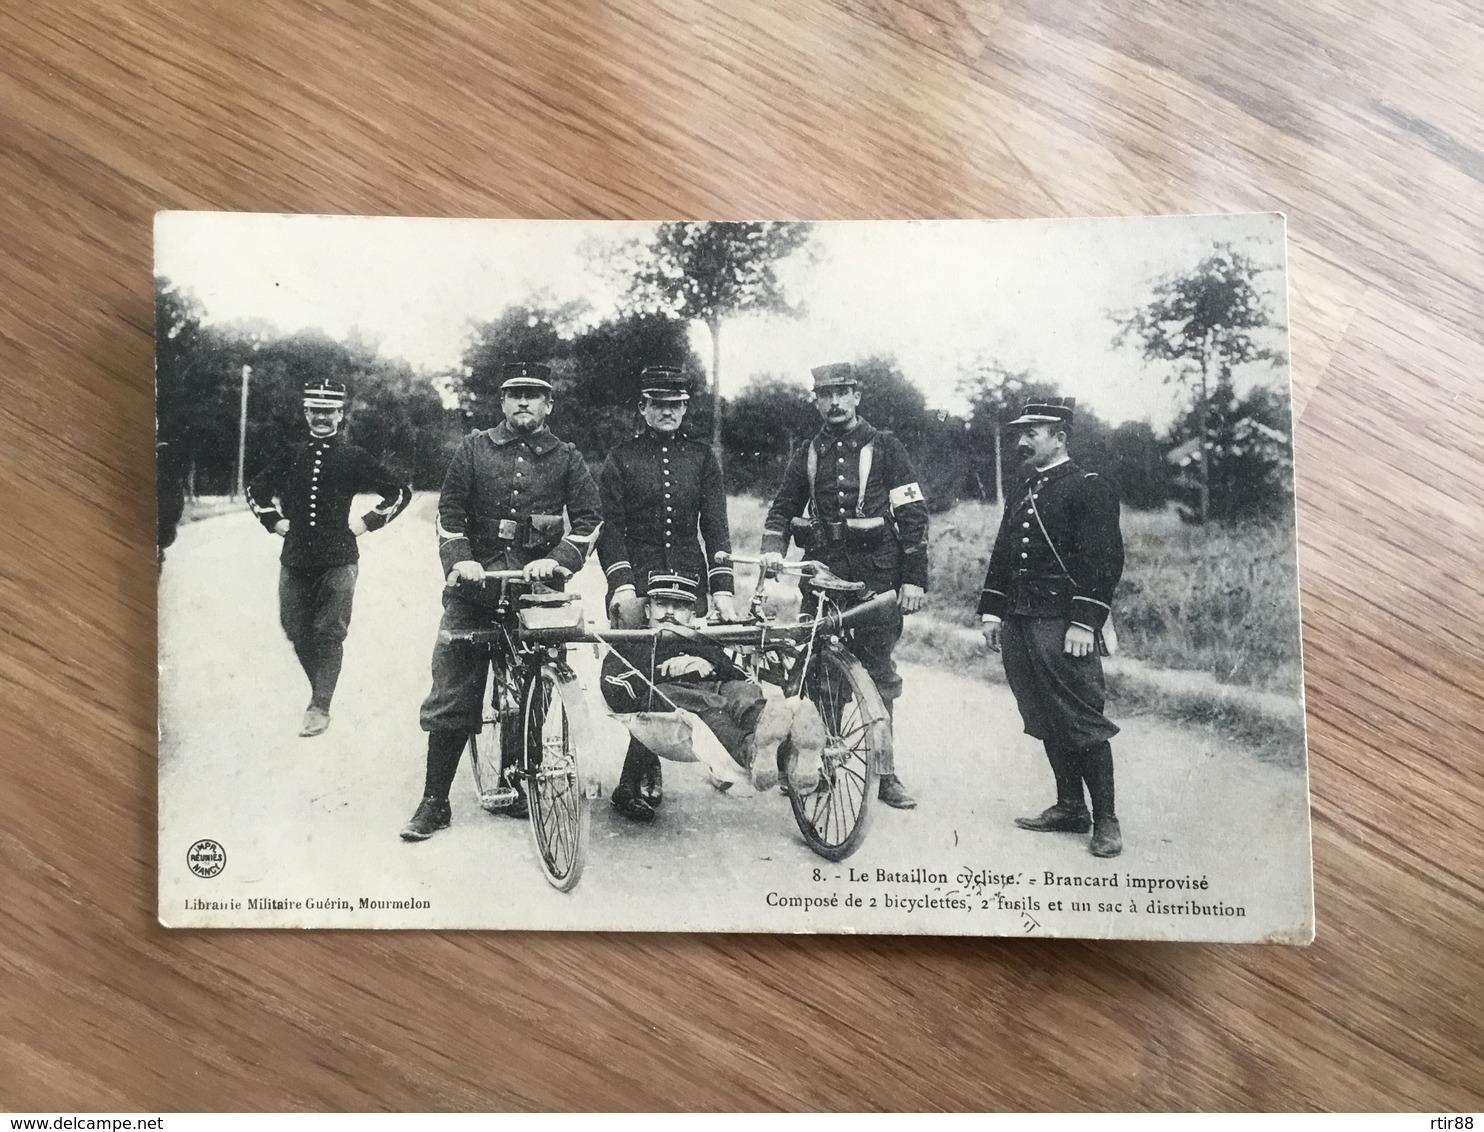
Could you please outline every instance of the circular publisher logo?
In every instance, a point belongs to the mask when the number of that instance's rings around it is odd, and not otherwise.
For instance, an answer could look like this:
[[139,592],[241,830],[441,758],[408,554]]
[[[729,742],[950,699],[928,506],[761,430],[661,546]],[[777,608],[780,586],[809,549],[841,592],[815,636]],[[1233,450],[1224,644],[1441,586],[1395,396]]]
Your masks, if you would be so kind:
[[224,848],[216,841],[209,839],[202,839],[194,843],[187,852],[187,863],[190,871],[200,878],[211,878],[217,876],[225,868],[226,856]]

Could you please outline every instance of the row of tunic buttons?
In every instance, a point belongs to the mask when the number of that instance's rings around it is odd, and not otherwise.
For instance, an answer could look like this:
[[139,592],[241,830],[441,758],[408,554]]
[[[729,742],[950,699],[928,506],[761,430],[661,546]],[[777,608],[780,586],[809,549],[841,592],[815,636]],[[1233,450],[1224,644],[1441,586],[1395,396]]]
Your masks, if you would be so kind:
[[[842,455],[837,460],[837,465],[841,470],[837,475],[837,484],[843,485],[845,482],[845,476],[843,472],[845,461]],[[838,497],[841,516],[844,514],[846,509],[844,503],[846,494],[842,487],[838,491]],[[837,452],[841,450],[843,442],[836,440],[835,445]]]
[[[1028,545],[1031,541],[1028,536],[1022,536],[1022,545]],[[1022,528],[1028,530],[1030,526],[1029,520],[1022,523]],[[1022,550],[1021,559],[1028,559],[1028,552]],[[1030,495],[1030,500],[1034,500],[1038,497],[1037,493],[1033,491]],[[1026,503],[1026,513],[1030,513],[1030,504]],[[1045,481],[1038,482],[1038,487]]]
[[[512,505],[510,510],[512,517],[517,514],[517,510],[515,506],[516,501],[513,497],[518,496],[520,492],[519,485],[513,485],[512,490]],[[514,475],[517,480],[523,478],[523,472],[518,470]],[[523,464],[524,460],[523,456],[517,455],[517,464]]]
[[322,458],[328,447],[322,444],[316,446],[316,453],[311,480],[310,501],[309,507],[310,521],[309,525],[312,527],[316,526],[316,516],[318,481]]
[[[668,446],[663,444],[661,448],[664,483],[664,497],[668,502],[671,498],[671,489],[668,453]],[[671,548],[673,533],[673,505],[667,502],[666,507],[666,538],[665,545],[666,549]]]

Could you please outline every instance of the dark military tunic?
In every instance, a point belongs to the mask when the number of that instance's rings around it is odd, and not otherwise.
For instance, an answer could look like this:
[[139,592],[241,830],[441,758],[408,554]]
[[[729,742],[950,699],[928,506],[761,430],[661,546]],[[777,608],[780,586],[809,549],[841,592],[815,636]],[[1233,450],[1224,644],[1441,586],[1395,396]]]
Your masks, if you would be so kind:
[[[515,569],[547,556],[574,573],[581,568],[601,527],[598,491],[576,446],[560,440],[545,427],[532,434],[520,434],[503,422],[494,429],[472,433],[461,444],[449,466],[440,495],[437,522],[440,556],[445,574],[456,562],[474,560],[489,569]],[[571,526],[564,531],[563,512]]]
[[[893,434],[860,420],[854,429],[841,433],[823,430],[792,458],[764,524],[762,552],[786,553],[791,537],[791,521],[808,513],[817,521],[835,526],[806,550],[809,557],[820,561],[845,580],[862,581],[877,592],[900,588],[905,582],[927,589],[928,510],[906,450]],[[899,611],[893,622],[856,629],[849,637],[850,648],[868,671],[889,710],[903,687],[891,655],[903,628]],[[872,545],[845,535],[835,539],[846,519],[884,519]],[[873,450],[866,484],[860,484],[861,450],[868,442]],[[812,486],[809,477],[810,449],[814,451],[815,474]]]
[[[630,586],[643,597],[650,573],[676,573],[707,581],[708,591],[732,593],[735,581],[731,567],[715,563],[717,552],[731,552],[724,484],[717,459],[708,445],[673,433],[665,434],[646,428],[640,434],[612,449],[599,476],[604,524],[597,550],[607,577],[609,601],[618,590]],[[697,606],[704,613],[704,597]]]
[[[861,420],[852,431],[837,434],[824,429],[811,440],[816,462],[815,483],[810,486],[808,447],[797,452],[788,465],[781,486],[765,520],[762,551],[785,553],[789,546],[791,520],[810,511],[815,519],[838,522],[857,517],[887,519],[883,535],[875,546],[854,545],[847,539],[818,543],[807,552],[846,580],[863,581],[878,591],[897,589],[905,582],[927,589],[928,511],[905,447],[893,434]],[[860,449],[869,442],[874,450],[863,496],[860,481]]]
[[1095,631],[1101,629],[1110,611],[1112,596],[1123,569],[1123,546],[1119,524],[1119,500],[1109,482],[1068,460],[1029,478],[1022,486],[1018,500],[1008,501],[991,557],[978,608],[980,614],[1059,617]]
[[1001,647],[1007,677],[1028,734],[1066,750],[1082,750],[1112,737],[1119,729],[1104,716],[1105,696],[1102,662],[1096,649],[1084,657],[1072,657],[1063,650],[1069,623],[1097,632],[1104,626],[1124,564],[1117,494],[1099,475],[1086,473],[1069,460],[1035,474],[1023,484],[1018,499],[1007,501],[978,607],[980,613],[1004,618]]
[[366,492],[381,494],[382,502],[361,517],[372,532],[398,516],[411,500],[411,487],[384,467],[367,450],[334,436],[293,444],[254,479],[246,492],[250,508],[269,533],[284,518],[291,523],[281,554],[281,565],[301,573],[314,573],[359,562],[357,538],[349,528],[349,511],[356,494]]
[[294,443],[256,477],[246,491],[249,506],[268,532],[286,518],[290,525],[282,550],[279,584],[279,617],[284,633],[293,644],[312,686],[312,705],[327,711],[340,674],[358,575],[359,546],[350,526],[350,508],[358,492],[380,493],[382,501],[361,517],[369,532],[379,529],[401,513],[411,500],[411,488],[360,447],[332,436]]
[[[502,422],[497,428],[471,434],[460,444],[444,479],[437,515],[439,554],[445,575],[458,561],[479,561],[487,570],[518,569],[539,558],[550,558],[574,573],[580,570],[602,526],[597,488],[576,446],[560,440],[545,428],[530,434],[517,433]],[[421,708],[420,725],[427,731],[479,731],[490,659],[485,649],[439,639],[432,658],[432,689]],[[444,592],[440,631],[488,627],[488,614],[450,588]],[[549,584],[560,588],[559,578]]]

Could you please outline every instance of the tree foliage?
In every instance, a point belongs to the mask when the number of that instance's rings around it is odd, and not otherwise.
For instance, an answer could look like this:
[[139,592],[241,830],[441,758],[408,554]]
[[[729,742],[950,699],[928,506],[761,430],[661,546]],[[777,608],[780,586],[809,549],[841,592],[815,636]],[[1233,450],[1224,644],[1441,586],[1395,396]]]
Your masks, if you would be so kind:
[[457,416],[448,413],[430,381],[415,374],[403,360],[383,358],[366,342],[340,342],[312,329],[285,334],[266,326],[216,326],[205,324],[201,305],[166,278],[156,278],[157,441],[162,492],[169,483],[199,494],[227,493],[235,489],[244,366],[249,367],[244,470],[248,479],[284,445],[307,435],[302,408],[302,385],[311,380],[339,380],[349,387],[345,434],[424,488],[439,485],[459,432]]
[[[798,317],[803,308],[789,301],[776,271],[779,263],[803,249],[810,239],[810,224],[791,222],[670,222],[661,224],[649,244],[627,244],[614,254],[610,265],[622,273],[627,283],[626,309],[636,313],[662,314],[684,321],[698,320],[707,326],[712,339],[711,392],[717,402],[722,397],[720,334],[725,320],[747,313],[766,313]],[[721,453],[721,417],[714,418],[712,444]]]
[[[581,311],[574,306],[552,307],[534,303],[517,305],[473,329],[464,353],[462,377],[454,381],[468,428],[491,428],[502,419],[499,389],[505,362],[541,362],[551,366],[555,405],[548,424],[559,436],[576,444],[590,458],[597,459],[636,429],[641,370],[648,365],[673,365],[693,374],[700,371],[700,362],[690,347],[687,323],[663,314],[621,314],[589,326],[581,325]],[[691,435],[706,435],[711,423],[710,398],[693,395],[685,426]]]
[[[1165,277],[1156,283],[1146,304],[1115,317],[1120,329],[1113,339],[1116,347],[1132,343],[1146,360],[1168,367],[1165,380],[1177,382],[1191,391],[1193,402],[1191,434],[1203,448],[1209,443],[1211,426],[1208,418],[1216,391],[1231,384],[1235,367],[1258,363],[1282,364],[1287,358],[1272,343],[1281,328],[1272,309],[1272,300],[1258,285],[1259,275],[1278,268],[1261,265],[1225,242],[1219,244],[1191,270]],[[1197,468],[1197,516],[1202,523],[1211,515],[1211,452],[1204,451]]]
[[1261,385],[1240,398],[1229,381],[1219,383],[1203,413],[1193,406],[1175,425],[1171,437],[1195,438],[1204,418],[1204,446],[1190,442],[1173,449],[1176,496],[1182,500],[1181,515],[1189,522],[1200,522],[1200,461],[1209,461],[1205,481],[1209,487],[1208,519],[1228,523],[1277,518],[1286,514],[1292,506],[1292,467],[1291,422],[1286,400]]

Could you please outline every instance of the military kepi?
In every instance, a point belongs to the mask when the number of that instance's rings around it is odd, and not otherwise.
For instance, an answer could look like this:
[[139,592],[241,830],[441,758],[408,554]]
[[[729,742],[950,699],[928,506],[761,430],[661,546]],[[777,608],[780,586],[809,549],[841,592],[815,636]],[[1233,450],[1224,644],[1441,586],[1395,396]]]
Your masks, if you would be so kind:
[[645,397],[655,401],[685,402],[689,400],[689,383],[683,371],[676,367],[660,365],[652,365],[644,367],[640,376],[641,393]]
[[1073,421],[1076,400],[1075,396],[1064,398],[1049,398],[1039,401],[1026,402],[1019,417],[1007,423],[1008,428],[1027,427],[1045,424],[1058,424],[1070,427]]
[[511,362],[504,365],[502,371],[503,380],[500,388],[502,393],[520,389],[533,389],[550,394],[553,388],[549,380],[551,371],[548,365],[530,362]]
[[305,408],[320,409],[344,409],[348,389],[343,383],[328,381],[313,381],[305,384],[303,388],[303,404]]
[[699,586],[699,580],[683,574],[666,572],[651,572],[648,577],[646,596],[651,597],[667,597],[691,603],[696,602]]
[[846,362],[818,366],[812,369],[813,387],[816,393],[823,389],[839,387],[856,387],[858,383],[853,364]]

